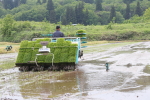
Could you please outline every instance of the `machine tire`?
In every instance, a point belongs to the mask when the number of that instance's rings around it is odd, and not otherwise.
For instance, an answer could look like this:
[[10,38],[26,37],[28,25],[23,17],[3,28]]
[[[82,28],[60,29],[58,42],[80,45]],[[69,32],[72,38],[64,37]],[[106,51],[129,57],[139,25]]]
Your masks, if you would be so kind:
[[40,69],[40,71],[43,71],[44,69],[45,68],[41,66]]
[[29,71],[29,67],[27,66],[23,66],[22,68],[23,72],[25,72]]
[[37,70],[34,68],[33,67],[32,72],[35,72]]
[[19,71],[23,72],[23,71],[22,67],[19,67]]
[[52,71],[53,70],[53,66],[52,66],[48,68],[48,71]]

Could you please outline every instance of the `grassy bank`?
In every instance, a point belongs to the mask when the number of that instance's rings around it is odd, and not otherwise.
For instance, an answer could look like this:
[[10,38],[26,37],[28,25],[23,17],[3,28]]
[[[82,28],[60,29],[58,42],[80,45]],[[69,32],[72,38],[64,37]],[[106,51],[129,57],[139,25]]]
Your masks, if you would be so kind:
[[[110,41],[114,41],[133,40],[150,40],[150,23],[148,22],[146,23],[137,23],[119,24],[115,24],[117,23],[106,25],[86,25],[88,26],[78,25],[75,26],[71,25],[60,25],[61,27],[61,31],[64,33],[66,37],[69,36],[76,36],[76,31],[81,29],[86,30],[87,36],[87,41],[100,41],[105,40]],[[26,22],[20,21],[21,22],[17,21],[19,22],[15,22],[15,25],[13,29],[12,28],[11,36],[7,37],[2,37],[1,33],[0,36],[0,41],[4,41],[17,42],[19,43],[20,42],[23,40],[30,40],[35,37],[40,37],[42,33],[43,34],[49,34],[54,32],[55,31],[55,27],[60,24],[51,24],[48,22],[30,22],[24,21]],[[1,24],[0,27],[1,29]]]

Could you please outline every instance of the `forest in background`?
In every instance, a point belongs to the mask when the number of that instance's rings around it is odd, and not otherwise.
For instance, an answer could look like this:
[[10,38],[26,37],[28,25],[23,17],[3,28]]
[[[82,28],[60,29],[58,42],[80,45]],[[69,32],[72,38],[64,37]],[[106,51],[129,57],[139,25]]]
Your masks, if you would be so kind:
[[106,25],[112,21],[116,23],[122,23],[126,20],[130,19],[134,16],[141,16],[143,15],[145,10],[150,7],[150,0],[0,0],[0,18],[4,18],[6,14],[11,14],[17,22],[18,21],[35,21],[40,22],[44,20],[48,21],[51,23],[57,23],[61,22],[61,24],[66,25],[72,24],[95,25]]
[[[81,29],[86,30],[87,36],[87,41],[113,40],[117,41],[126,40],[150,40],[150,9],[149,4],[150,6],[150,1],[148,0],[91,0],[52,0],[13,0],[10,6],[9,0],[0,0],[0,42],[6,41],[9,42],[19,42],[23,40],[30,40],[35,37],[41,37],[42,34],[49,34],[54,32],[56,25],[61,25],[61,29],[65,34],[65,36],[75,36],[77,30]],[[47,6],[51,4],[54,6]],[[71,24],[76,24],[75,26]]]

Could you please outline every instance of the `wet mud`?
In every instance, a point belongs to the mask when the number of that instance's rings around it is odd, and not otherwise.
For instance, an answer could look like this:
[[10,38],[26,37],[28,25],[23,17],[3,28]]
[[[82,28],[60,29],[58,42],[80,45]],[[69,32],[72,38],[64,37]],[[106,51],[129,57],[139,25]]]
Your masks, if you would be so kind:
[[[44,71],[38,72],[19,72],[17,68],[13,68],[6,70],[0,70],[0,100],[128,100],[126,99],[133,100],[149,100],[150,96],[149,94],[150,92],[150,55],[150,42],[127,43],[125,44],[120,42],[115,44],[107,43],[108,44],[90,46],[84,49],[84,57],[81,59],[79,59],[79,63],[75,71],[63,71],[57,72],[59,71],[53,72]],[[18,54],[6,54],[4,55],[0,55],[0,61],[4,61],[9,59],[13,59]],[[109,64],[109,69],[107,72],[106,70],[105,62]]]

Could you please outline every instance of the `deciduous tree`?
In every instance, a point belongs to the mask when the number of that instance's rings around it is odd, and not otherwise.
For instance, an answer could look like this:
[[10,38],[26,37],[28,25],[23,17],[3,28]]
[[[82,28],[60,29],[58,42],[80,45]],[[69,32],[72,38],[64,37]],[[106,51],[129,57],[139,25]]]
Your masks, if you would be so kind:
[[146,9],[145,13],[143,14],[145,15],[143,15],[146,20],[150,20],[150,8],[149,8],[147,9]]
[[4,18],[3,19],[1,31],[1,34],[5,37],[9,37],[11,34],[12,29],[14,20],[11,15],[8,15]]

